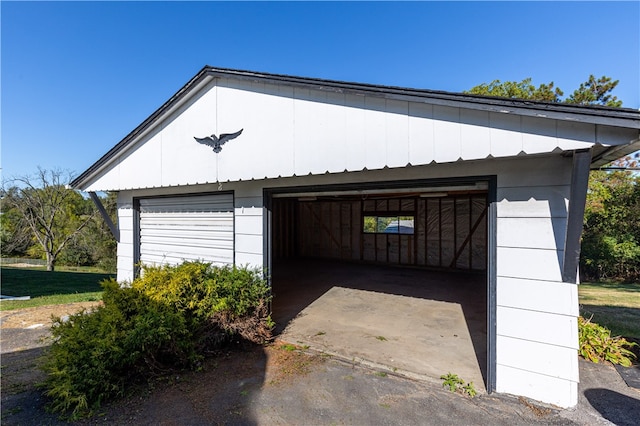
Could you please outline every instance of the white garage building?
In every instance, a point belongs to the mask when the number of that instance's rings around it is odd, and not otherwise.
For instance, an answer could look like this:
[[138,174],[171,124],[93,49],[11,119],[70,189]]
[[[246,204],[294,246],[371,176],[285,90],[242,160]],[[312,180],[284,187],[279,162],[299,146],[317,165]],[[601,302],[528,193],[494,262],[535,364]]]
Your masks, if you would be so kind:
[[[578,376],[577,338],[579,245],[589,170],[640,148],[640,114],[634,110],[541,103],[206,67],[133,131],[71,183],[73,187],[87,192],[118,191],[118,225],[111,229],[118,240],[118,280],[132,280],[138,263],[175,263],[185,259],[202,259],[222,264],[247,264],[269,268],[276,259],[300,256],[412,267],[486,271],[487,323],[487,390],[525,396],[564,407],[576,405]],[[215,150],[194,140],[209,135],[229,134],[244,131]]]

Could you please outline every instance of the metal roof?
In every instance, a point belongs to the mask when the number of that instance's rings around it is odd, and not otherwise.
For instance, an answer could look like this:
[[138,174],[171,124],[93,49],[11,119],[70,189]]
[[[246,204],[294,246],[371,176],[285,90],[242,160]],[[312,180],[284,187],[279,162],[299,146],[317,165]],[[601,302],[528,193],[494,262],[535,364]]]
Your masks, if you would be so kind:
[[[151,127],[169,111],[180,104],[193,92],[203,84],[215,78],[227,78],[285,85],[323,91],[357,94],[393,99],[504,113],[612,126],[635,129],[640,129],[640,111],[626,108],[615,108],[600,106],[587,106],[475,95],[470,94],[349,82],[231,69],[213,67],[208,65],[203,68],[159,108],[86,170],[71,182],[71,187],[77,187],[101,169],[138,137]],[[603,159],[607,152],[602,152],[598,158]]]

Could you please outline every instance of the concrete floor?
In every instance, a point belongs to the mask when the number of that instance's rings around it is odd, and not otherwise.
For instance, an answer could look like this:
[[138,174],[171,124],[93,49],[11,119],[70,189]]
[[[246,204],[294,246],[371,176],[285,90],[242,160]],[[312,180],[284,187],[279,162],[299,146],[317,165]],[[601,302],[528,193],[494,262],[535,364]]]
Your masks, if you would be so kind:
[[277,325],[276,330],[281,340],[301,345],[351,361],[355,361],[380,369],[418,379],[441,382],[440,376],[449,373],[456,374],[467,382],[473,382],[478,392],[485,392],[484,377],[486,366],[486,279],[483,273],[446,272],[388,266],[354,264],[315,260],[296,260],[274,264],[272,272],[273,293],[273,317]]

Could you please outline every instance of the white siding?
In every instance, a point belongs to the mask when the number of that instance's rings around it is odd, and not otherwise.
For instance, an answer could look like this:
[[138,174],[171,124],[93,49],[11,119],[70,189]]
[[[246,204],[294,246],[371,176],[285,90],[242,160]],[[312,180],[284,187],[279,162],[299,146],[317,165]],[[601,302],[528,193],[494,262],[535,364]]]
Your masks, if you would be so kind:
[[[403,167],[409,163],[413,166],[476,159],[512,157],[523,154],[537,154],[591,147],[594,143],[613,144],[627,143],[638,135],[631,130],[621,131],[615,128],[494,112],[490,113],[463,108],[387,99],[370,95],[356,95],[257,82],[218,79],[204,87],[175,112],[162,120],[117,157],[85,190],[91,191],[148,188],[306,175]],[[215,155],[211,148],[197,143],[193,138],[214,134],[234,132],[242,128],[245,132],[241,136],[225,145],[221,153]]]
[[[498,364],[508,367],[527,371],[533,374],[546,376],[567,381],[571,381],[578,373],[578,358],[575,354],[575,348],[568,348],[557,345],[548,344],[544,345],[532,341],[520,339],[515,339],[499,335],[497,343],[498,347],[510,347],[518,350],[504,351],[497,352],[497,360]],[[572,359],[572,364],[557,363],[557,359]]]
[[117,225],[119,229],[120,240],[117,245],[117,280],[120,282],[132,281],[134,277],[134,247],[133,243],[134,239],[134,216],[133,201],[131,192],[126,191],[118,192],[117,203],[118,208],[117,213]]
[[[553,159],[541,158],[534,162],[513,162],[504,168],[504,172],[498,175],[498,189],[496,251],[497,295],[496,387],[498,391],[525,396],[564,407],[575,405],[577,398],[578,371],[577,364],[577,325],[578,305],[576,285],[563,283],[561,275],[569,196],[572,159],[559,156]],[[510,167],[519,166],[517,171]]]
[[[434,162],[441,163],[455,161],[461,157],[461,143],[460,120],[460,108],[441,106],[433,106],[433,120],[434,158]],[[485,157],[489,153],[485,153]]]
[[[571,407],[577,405],[578,389],[578,382],[574,380],[568,380],[539,373],[526,369],[526,363],[521,362],[525,369],[516,368],[506,365],[498,363],[496,370],[497,377],[502,377],[497,381],[496,392],[527,396],[535,400],[542,401],[561,407]],[[567,354],[560,359],[567,360],[558,364],[565,367],[577,361],[575,351],[571,351],[572,355]],[[522,354],[523,361],[528,357],[523,351],[516,351],[516,353]],[[506,346],[504,344],[498,347],[501,348]]]
[[[522,310],[552,313],[562,315],[579,316],[577,286],[574,284],[516,278],[501,277],[497,284],[497,305],[501,307],[507,307]],[[553,297],[543,297],[546,295],[553,295]]]
[[489,113],[485,111],[471,110],[461,110],[461,150],[460,154],[461,158],[469,160],[481,159],[487,157],[487,152],[491,152],[491,132],[489,124]]

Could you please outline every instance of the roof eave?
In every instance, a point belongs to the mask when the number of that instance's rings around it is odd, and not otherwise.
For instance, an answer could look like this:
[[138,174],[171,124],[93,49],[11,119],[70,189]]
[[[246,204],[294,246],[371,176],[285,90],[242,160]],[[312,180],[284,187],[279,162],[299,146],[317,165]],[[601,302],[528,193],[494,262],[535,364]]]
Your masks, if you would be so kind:
[[598,169],[614,161],[639,150],[640,150],[640,138],[638,138],[628,144],[609,147],[601,153],[594,155],[591,162],[591,169]]

